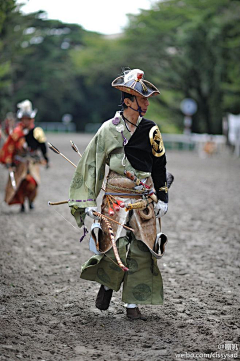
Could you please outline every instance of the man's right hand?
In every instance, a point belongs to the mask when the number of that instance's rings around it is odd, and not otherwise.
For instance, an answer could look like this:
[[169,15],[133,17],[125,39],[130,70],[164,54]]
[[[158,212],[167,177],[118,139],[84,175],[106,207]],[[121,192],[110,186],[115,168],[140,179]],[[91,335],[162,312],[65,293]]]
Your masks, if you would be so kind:
[[97,207],[89,207],[85,208],[85,211],[86,215],[87,215],[93,219],[96,220],[100,219],[99,218],[98,216],[94,215],[94,212],[97,212]]

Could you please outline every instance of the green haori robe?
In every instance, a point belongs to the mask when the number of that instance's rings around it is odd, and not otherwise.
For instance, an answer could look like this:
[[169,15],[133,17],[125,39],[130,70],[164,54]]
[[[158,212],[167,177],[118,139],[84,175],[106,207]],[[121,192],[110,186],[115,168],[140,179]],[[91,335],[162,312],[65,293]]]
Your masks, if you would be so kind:
[[[97,204],[96,199],[100,192],[105,173],[105,166],[108,165],[110,169],[122,175],[123,175],[125,170],[133,171],[139,179],[145,178],[150,176],[150,172],[142,172],[133,168],[128,160],[124,158],[123,139],[121,132],[117,131],[117,130],[120,125],[124,128],[123,135],[128,141],[132,135],[126,128],[123,120],[119,112],[114,116],[119,118],[120,122],[117,126],[113,124],[111,119],[103,123],[98,131],[89,143],[80,160],[77,167],[73,178],[70,185],[69,199],[69,206],[75,208],[84,220],[84,209],[87,207],[95,207]],[[76,220],[80,228],[83,224],[78,215],[75,216]],[[137,124],[139,124],[142,118],[140,116]],[[77,211],[72,210],[73,216]]]
[[[105,285],[113,290],[118,291],[123,282],[123,289],[122,300],[127,303],[150,304],[163,304],[163,287],[161,274],[158,268],[156,260],[141,240],[136,240],[132,232],[128,232],[127,236],[118,238],[117,242],[120,258],[129,268],[129,272],[123,272],[117,264],[112,249],[107,252],[106,255],[95,255],[88,260],[82,267],[81,272],[81,278],[98,282]],[[111,170],[119,174],[123,175],[125,170],[132,171],[140,179],[146,178],[152,175],[148,172],[144,172],[134,169],[128,160],[124,155],[123,141],[125,137],[128,141],[131,137],[131,133],[127,129],[119,111],[114,117],[119,119],[119,124],[114,125],[111,119],[103,123],[103,124],[88,145],[79,162],[70,186],[69,197],[69,205],[79,227],[84,226],[85,212],[85,207],[95,207],[97,204],[96,200],[100,192],[105,174],[105,166],[108,165]],[[137,126],[143,119],[139,116]]]

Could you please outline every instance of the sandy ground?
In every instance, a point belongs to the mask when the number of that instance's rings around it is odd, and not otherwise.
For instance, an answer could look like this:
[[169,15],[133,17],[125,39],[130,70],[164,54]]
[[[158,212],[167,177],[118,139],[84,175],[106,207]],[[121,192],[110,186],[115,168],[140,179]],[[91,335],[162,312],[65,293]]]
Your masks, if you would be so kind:
[[[51,207],[48,202],[68,199],[68,188],[75,169],[60,156],[50,152],[51,166],[48,170],[41,169],[42,180],[34,211],[27,210],[25,214],[20,214],[18,205],[9,207],[2,202],[0,206],[1,271],[0,338],[0,360],[24,360],[67,361],[112,360],[117,361],[201,360],[238,359],[239,337],[239,295],[240,181],[240,160],[234,158],[227,152],[203,160],[196,152],[181,151],[168,151],[168,170],[174,174],[175,181],[170,191],[169,211],[162,220],[163,230],[169,237],[166,253],[159,263],[164,282],[165,302],[164,306],[142,306],[141,310],[148,317],[147,321],[130,321],[126,318],[120,292],[114,294],[109,311],[102,312],[95,308],[95,300],[99,285],[79,279],[81,265],[91,254],[88,248],[88,238],[78,243],[83,231],[76,228],[75,221],[66,205]],[[69,140],[73,140],[82,152],[92,136],[83,135],[63,135],[49,134],[47,138],[74,162],[78,163],[78,156],[71,148]],[[1,165],[0,170],[0,196],[3,201],[7,172]]]

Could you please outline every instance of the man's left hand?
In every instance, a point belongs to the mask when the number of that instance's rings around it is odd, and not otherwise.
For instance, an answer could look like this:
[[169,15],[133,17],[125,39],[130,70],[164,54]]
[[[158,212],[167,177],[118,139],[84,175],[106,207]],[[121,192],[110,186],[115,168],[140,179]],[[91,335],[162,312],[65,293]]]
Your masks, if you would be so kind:
[[156,218],[160,218],[164,216],[167,213],[168,209],[168,203],[166,203],[160,200],[158,200],[158,202],[154,204],[154,210]]

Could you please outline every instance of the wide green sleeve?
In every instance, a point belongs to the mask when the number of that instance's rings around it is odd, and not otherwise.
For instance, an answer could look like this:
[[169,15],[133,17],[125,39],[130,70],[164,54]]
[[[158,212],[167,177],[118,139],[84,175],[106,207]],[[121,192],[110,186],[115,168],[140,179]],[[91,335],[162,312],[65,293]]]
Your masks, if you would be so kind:
[[83,226],[85,215],[85,207],[94,207],[97,205],[96,200],[100,192],[104,178],[107,154],[106,149],[106,143],[105,139],[106,135],[105,129],[100,129],[92,139],[84,152],[82,157],[78,164],[70,185],[69,194],[69,205],[71,208],[71,214],[74,216],[79,227]]

